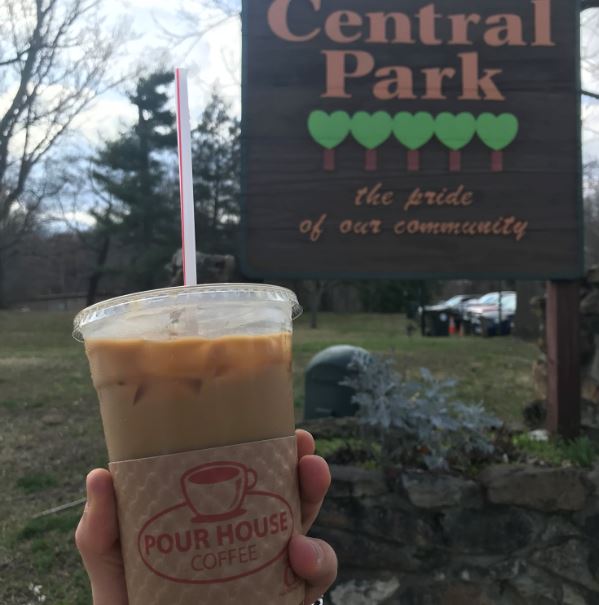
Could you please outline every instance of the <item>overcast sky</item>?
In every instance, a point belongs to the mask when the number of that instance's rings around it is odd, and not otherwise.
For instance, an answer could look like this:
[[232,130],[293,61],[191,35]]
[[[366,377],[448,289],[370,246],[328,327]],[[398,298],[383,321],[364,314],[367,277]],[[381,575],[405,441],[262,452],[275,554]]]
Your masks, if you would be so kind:
[[[176,66],[189,68],[190,78],[189,88],[192,120],[197,119],[212,87],[216,85],[224,96],[230,100],[236,110],[240,111],[241,28],[239,18],[233,17],[215,27],[199,40],[197,36],[177,46],[162,30],[183,34],[200,31],[221,20],[223,15],[204,9],[202,0],[104,0],[106,13],[110,20],[126,19],[130,24],[132,35],[124,51],[125,59],[114,69],[125,69],[134,66],[156,67],[162,65],[168,68]],[[79,120],[78,127],[91,142],[97,141],[99,135],[105,138],[115,135],[135,118],[134,109],[125,97],[125,86],[99,100],[93,109]],[[584,89],[599,92],[599,10],[585,12],[582,37],[583,61],[582,81]],[[583,96],[584,142],[585,159],[599,158],[599,101]],[[181,10],[188,11],[188,18],[182,18]],[[225,0],[233,4],[237,0]]]
[[[582,88],[599,94],[599,9],[593,9],[586,12],[583,16],[583,24],[581,40],[582,62]],[[583,96],[582,114],[583,118],[583,151],[585,160],[599,159],[599,100]]]
[[[124,72],[137,67],[149,69],[183,67],[189,69],[189,90],[192,121],[198,118],[213,87],[217,86],[222,95],[229,100],[236,111],[240,111],[241,24],[238,17],[232,17],[223,21],[223,15],[214,11],[200,9],[200,0],[104,0],[105,11],[111,21],[126,20],[131,28],[130,40],[122,50],[123,58],[113,68]],[[126,98],[126,91],[133,86],[131,82],[104,96],[78,121],[78,128],[91,141],[115,135],[136,117],[135,110]],[[199,32],[208,27],[208,32],[202,36],[191,36],[188,40],[177,43],[168,33],[182,34]],[[182,16],[180,10],[188,10],[188,17]]]

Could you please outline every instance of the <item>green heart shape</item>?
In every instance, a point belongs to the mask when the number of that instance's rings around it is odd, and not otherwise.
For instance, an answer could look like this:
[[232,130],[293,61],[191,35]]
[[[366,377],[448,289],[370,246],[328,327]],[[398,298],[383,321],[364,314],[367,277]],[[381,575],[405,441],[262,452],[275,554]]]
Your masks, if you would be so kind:
[[519,120],[515,115],[506,113],[496,116],[490,113],[483,113],[478,117],[477,124],[477,132],[480,139],[490,148],[496,151],[501,151],[514,141],[519,131]]
[[391,134],[393,126],[393,121],[390,115],[386,112],[381,111],[371,114],[361,111],[354,114],[351,124],[351,131],[354,138],[364,147],[371,150],[376,148],[388,139]]
[[446,112],[438,115],[435,121],[435,133],[438,139],[447,147],[452,150],[456,151],[460,150],[470,143],[476,132],[476,119],[471,113],[465,112],[456,115]]
[[410,150],[415,150],[419,149],[429,142],[435,133],[435,121],[432,115],[426,112],[419,112],[414,115],[407,112],[400,112],[394,116],[393,131],[398,141]]
[[327,149],[334,149],[346,138],[350,131],[351,121],[349,114],[343,111],[336,111],[329,115],[325,112],[320,110],[315,110],[309,115],[308,122],[308,130],[315,141],[323,147]]

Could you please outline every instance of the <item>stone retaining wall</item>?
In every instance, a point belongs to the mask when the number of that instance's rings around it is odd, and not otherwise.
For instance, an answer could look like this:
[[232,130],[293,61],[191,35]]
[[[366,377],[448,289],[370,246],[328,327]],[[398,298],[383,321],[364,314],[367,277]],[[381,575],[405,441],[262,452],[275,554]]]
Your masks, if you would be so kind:
[[414,471],[385,476],[381,472],[352,467],[332,466],[333,484],[313,532],[333,545],[340,559],[340,574],[336,587],[328,594],[329,604],[346,605],[599,605],[599,466],[592,472],[571,468],[546,469],[537,466],[505,466],[488,467],[476,480]]

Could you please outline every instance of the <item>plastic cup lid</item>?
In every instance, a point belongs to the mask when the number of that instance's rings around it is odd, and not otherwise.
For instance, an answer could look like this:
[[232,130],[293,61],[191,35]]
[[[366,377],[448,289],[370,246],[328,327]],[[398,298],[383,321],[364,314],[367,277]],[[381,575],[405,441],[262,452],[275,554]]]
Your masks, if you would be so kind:
[[261,303],[289,304],[291,318],[295,319],[301,315],[302,309],[294,292],[282,287],[263,284],[230,284],[216,284],[167,288],[131,294],[111,299],[98,303],[83,310],[75,317],[73,337],[82,341],[85,329],[98,322],[114,319],[129,313],[134,314],[146,313],[168,307],[189,306],[209,308],[215,305],[221,307],[229,303],[246,303],[250,304]]

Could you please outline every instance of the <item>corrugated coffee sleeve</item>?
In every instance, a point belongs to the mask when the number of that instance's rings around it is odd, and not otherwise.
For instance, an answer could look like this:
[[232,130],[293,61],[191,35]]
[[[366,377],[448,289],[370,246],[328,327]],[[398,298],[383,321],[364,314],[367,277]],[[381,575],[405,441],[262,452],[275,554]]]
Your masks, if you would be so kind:
[[109,464],[116,490],[122,547],[130,605],[265,605],[300,605],[304,598],[304,584],[294,574],[289,565],[287,551],[290,538],[302,530],[297,471],[297,449],[295,436],[225,447]]

